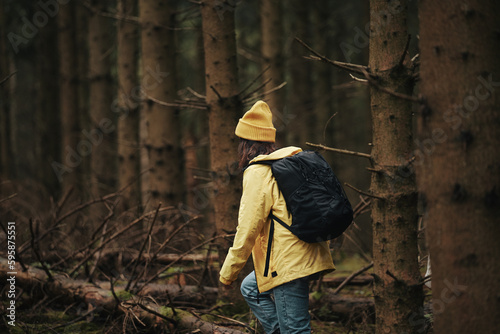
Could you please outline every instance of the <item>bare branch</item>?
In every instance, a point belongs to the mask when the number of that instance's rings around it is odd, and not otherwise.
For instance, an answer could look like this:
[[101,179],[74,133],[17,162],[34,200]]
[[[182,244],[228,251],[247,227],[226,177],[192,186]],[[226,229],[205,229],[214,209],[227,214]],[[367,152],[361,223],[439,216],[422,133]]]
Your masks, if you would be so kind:
[[372,78],[368,72],[363,70],[363,73],[368,81],[369,84],[378,89],[388,94],[398,98],[417,103],[421,103],[423,102],[419,99],[409,95],[398,93],[399,92],[392,91],[384,87],[383,87]]
[[407,42],[405,46],[404,50],[401,56],[400,60],[398,64],[398,66],[403,66],[404,61],[408,52],[409,47],[411,39],[411,34],[408,34]]
[[188,108],[204,110],[208,109],[207,108],[206,106],[202,106],[194,104],[184,103],[171,103],[162,101],[152,97],[153,96],[147,95],[147,99],[153,101],[153,102],[163,106],[169,107]]
[[353,279],[357,276],[373,267],[374,264],[373,261],[371,263],[364,267],[353,273],[344,280],[336,289],[333,293],[334,294],[338,294],[342,289],[345,285],[346,285]]
[[324,56],[320,54],[314,50],[304,42],[300,39],[296,37],[295,39],[307,49],[315,55],[317,57],[309,57],[309,59],[322,61],[323,62],[328,63],[334,66],[350,72],[358,73],[359,74],[363,74],[363,70],[367,71],[368,67],[366,66],[348,63],[332,60],[331,60]]
[[210,85],[210,87],[215,94],[217,95],[219,100],[223,100],[223,98],[222,97],[213,85]]
[[4,84],[6,82],[13,76],[17,73],[17,70],[16,70],[0,81],[0,86]]
[[279,85],[271,89],[270,90],[249,98],[243,101],[244,104],[248,104],[251,101],[256,98],[261,98],[274,92],[284,87],[287,83],[288,82],[284,82]]
[[17,193],[15,193],[11,195],[6,198],[0,200],[0,204],[9,200],[16,197],[17,195]]
[[130,278],[125,288],[126,291],[129,291],[130,286],[133,280],[140,260],[143,252],[148,241],[151,235],[153,227],[157,219],[158,213],[160,209],[161,205],[161,203],[160,203],[157,208],[153,219],[149,229],[146,237],[141,248],[134,264],[134,266],[130,276]]
[[53,281],[52,273],[51,275],[50,271],[42,260],[42,259],[38,250],[38,249],[35,244],[35,235],[33,225],[33,220],[31,217],[29,220],[29,226],[31,237],[31,243],[32,249],[37,259],[45,272],[47,276],[49,281]]
[[344,185],[354,190],[360,194],[363,195],[375,198],[382,200],[384,200],[384,198],[370,193],[368,192],[363,191],[353,186],[348,183],[344,183]]
[[358,82],[366,83],[369,81],[366,79],[362,79],[355,76],[350,73],[349,72],[349,76],[354,80]]
[[342,154],[350,155],[367,158],[371,161],[372,159],[371,155],[369,154],[353,151],[346,150],[342,149],[333,148],[320,144],[315,144],[307,142],[306,141],[306,145],[309,146],[325,150]]

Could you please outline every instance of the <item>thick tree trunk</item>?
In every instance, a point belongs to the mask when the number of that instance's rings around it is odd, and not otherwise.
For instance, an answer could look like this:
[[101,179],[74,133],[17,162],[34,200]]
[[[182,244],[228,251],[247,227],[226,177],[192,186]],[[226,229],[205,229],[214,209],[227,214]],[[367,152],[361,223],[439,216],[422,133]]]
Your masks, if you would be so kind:
[[[332,89],[332,76],[333,68],[331,65],[316,61],[312,65],[314,88],[312,93],[313,97],[314,112],[317,121],[314,125],[315,137],[306,139],[310,142],[319,142],[336,147],[330,140],[333,133],[332,131],[327,131],[326,127],[332,116],[333,99],[334,93]],[[330,27],[328,18],[331,14],[331,10],[333,6],[329,0],[323,0],[312,3],[311,14],[312,20],[315,24],[313,26],[314,49],[323,55],[330,57],[332,49],[335,44],[332,37],[337,32]],[[339,16],[335,21],[342,20]]]
[[372,199],[373,249],[374,273],[374,289],[376,313],[376,333],[418,333],[420,328],[416,326],[422,320],[423,294],[418,263],[417,230],[417,194],[414,174],[407,171],[404,166],[412,150],[412,104],[407,100],[393,96],[381,90],[381,88],[407,95],[412,95],[414,83],[412,77],[412,73],[402,60],[406,58],[406,46],[408,39],[406,21],[407,1],[370,0],[370,45],[369,66],[373,83],[370,88],[373,134],[372,156],[376,172],[372,174],[371,192],[378,197]]
[[437,3],[429,0],[419,2],[421,63],[421,93],[425,102],[419,120],[419,144],[414,153],[424,205],[426,225],[426,236],[431,255],[434,326],[436,333],[500,333],[500,309],[499,302],[500,280],[500,248],[498,242],[500,238],[500,227],[498,223],[500,214],[500,157],[498,148],[500,144],[500,65],[499,22],[500,2],[492,0],[486,1],[472,0],[457,2],[448,0]]
[[[265,87],[265,91],[280,85],[284,80],[284,72],[283,37],[284,29],[282,19],[282,4],[281,0],[260,0],[261,41],[261,54],[263,59],[261,67],[264,72],[262,78],[263,83],[269,81]],[[285,88],[276,91],[266,96],[266,100],[273,114],[273,122],[277,128],[277,146],[283,146],[285,138],[284,134],[285,108]]]
[[[140,98],[137,91],[139,87],[138,73],[139,41],[138,24],[125,21],[118,21],[117,26],[117,42],[118,88],[118,96],[117,100],[119,113],[118,124],[118,188],[123,189],[120,206],[124,210],[131,208],[138,208],[141,202],[140,187],[139,124],[139,116]],[[120,0],[118,3],[118,11],[120,16],[137,16],[137,0]]]
[[[59,95],[59,66],[57,53],[58,45],[57,37],[58,31],[58,24],[57,20],[49,20],[44,28],[40,29],[36,46],[37,81],[36,86],[37,91],[35,116],[36,126],[35,143],[37,165],[33,176],[44,186],[50,194],[58,194],[61,188],[59,180],[52,167],[52,162],[60,159],[60,138],[53,133],[60,128]],[[60,10],[64,10],[68,6],[62,5]]]
[[[76,54],[77,59],[75,71],[77,72],[76,76],[77,82],[78,107],[77,111],[78,115],[78,121],[80,125],[80,140],[89,140],[83,135],[82,130],[91,128],[90,124],[89,103],[89,80],[88,76],[89,62],[88,24],[89,18],[89,11],[81,2],[77,2],[75,8],[75,37],[78,50]],[[80,168],[81,187],[77,189],[83,199],[88,199],[90,189],[90,155],[82,160]]]
[[[241,191],[241,179],[237,167],[237,152],[238,140],[234,133],[237,122],[242,113],[242,107],[238,95],[238,84],[234,16],[234,4],[230,1],[207,0],[202,2],[201,9],[205,56],[206,90],[206,100],[209,112],[209,132],[211,167],[213,178],[213,202],[217,234],[222,234],[235,230],[237,223],[237,216]],[[219,239],[219,257],[222,263],[231,244],[230,240]],[[242,300],[240,292],[232,291],[231,300]]]
[[[116,182],[116,127],[115,116],[112,110],[114,91],[111,69],[113,62],[113,21],[97,12],[91,12],[89,19],[88,31],[89,53],[89,78],[90,82],[89,95],[90,121],[89,128],[85,130],[86,143],[90,143],[91,149],[90,173],[91,191],[92,196],[96,198],[114,191]],[[103,1],[91,0],[92,7],[102,12],[109,11],[110,1]],[[103,205],[102,212],[107,213]]]
[[182,150],[180,135],[179,111],[174,107],[168,107],[159,104],[148,98],[172,103],[176,96],[175,63],[174,19],[175,1],[140,0],[140,16],[142,23],[142,77],[141,86],[144,93],[146,102],[142,107],[145,113],[148,138],[146,143],[149,159],[149,168],[150,204],[155,208],[160,202],[164,205],[176,205],[183,200],[184,188]]
[[66,194],[72,188],[77,191],[81,189],[81,172],[82,168],[81,163],[76,166],[72,165],[71,157],[74,151],[78,154],[78,150],[84,149],[78,146],[80,139],[79,105],[77,59],[78,50],[76,36],[76,7],[74,1],[62,6],[57,17],[59,30],[58,42],[59,52],[59,72],[60,76],[59,85],[59,104],[61,115],[61,151],[60,160],[62,164],[68,167],[74,167],[71,172],[66,173],[62,170],[54,169],[60,171],[57,174],[59,181],[62,182],[62,194]]
[[288,3],[290,14],[289,33],[291,54],[289,56],[289,60],[288,69],[291,82],[288,87],[288,104],[282,107],[284,111],[283,122],[276,126],[283,126],[288,138],[288,144],[303,147],[307,141],[314,141],[317,132],[315,126],[317,118],[314,112],[312,82],[312,63],[302,57],[307,54],[303,46],[294,40],[295,36],[307,42],[310,36],[309,31],[310,20],[309,19],[310,8],[307,2],[302,0],[293,0]]
[[[0,42],[0,81],[6,80],[0,86],[0,177],[8,178],[10,175],[10,168],[12,155],[11,152],[10,123],[10,108],[9,99],[10,79],[7,79],[10,74],[9,62],[10,54],[8,51],[6,38],[2,38]],[[6,19],[4,5],[2,2],[0,5],[0,36],[7,36],[6,27]]]

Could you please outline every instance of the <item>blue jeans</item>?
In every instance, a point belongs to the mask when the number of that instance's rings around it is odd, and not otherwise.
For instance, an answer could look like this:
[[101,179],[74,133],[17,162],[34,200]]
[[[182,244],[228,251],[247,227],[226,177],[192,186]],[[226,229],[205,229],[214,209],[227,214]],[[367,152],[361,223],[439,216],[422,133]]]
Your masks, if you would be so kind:
[[241,292],[246,301],[254,314],[263,326],[266,333],[276,333],[286,334],[299,333],[311,333],[310,324],[310,318],[308,310],[309,304],[309,277],[302,278],[283,284],[263,293],[259,293],[255,276],[255,272],[251,272],[243,281],[241,285]]

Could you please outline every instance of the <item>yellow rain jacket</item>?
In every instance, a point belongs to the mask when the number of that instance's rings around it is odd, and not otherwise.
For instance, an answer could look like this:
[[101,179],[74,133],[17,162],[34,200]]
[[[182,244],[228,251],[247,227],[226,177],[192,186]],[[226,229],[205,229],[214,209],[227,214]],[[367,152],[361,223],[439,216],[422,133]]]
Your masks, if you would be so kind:
[[[276,223],[273,237],[268,276],[264,277],[264,272],[271,219],[269,217],[270,212],[290,226],[292,221],[291,215],[287,210],[285,201],[272,174],[270,166],[255,164],[246,169],[243,176],[243,191],[240,204],[237,230],[233,245],[229,250],[220,273],[220,280],[223,284],[230,285],[235,279],[252,253],[257,283],[260,292],[265,292],[275,287],[299,278],[322,272],[329,272],[335,269],[330,252],[328,242],[308,243],[301,240],[280,224]],[[291,156],[301,151],[299,147],[287,147],[278,150],[268,155],[260,155],[251,161],[273,160]]]

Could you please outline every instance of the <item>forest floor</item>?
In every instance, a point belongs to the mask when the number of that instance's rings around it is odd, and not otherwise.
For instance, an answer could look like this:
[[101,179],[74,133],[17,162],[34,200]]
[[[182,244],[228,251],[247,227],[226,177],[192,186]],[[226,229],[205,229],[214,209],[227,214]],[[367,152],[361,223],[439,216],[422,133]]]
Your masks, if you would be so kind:
[[[132,321],[126,317],[111,317],[105,312],[92,312],[91,315],[84,304],[77,305],[76,303],[70,305],[45,299],[38,301],[39,305],[32,305],[34,301],[21,299],[17,301],[16,327],[7,326],[5,315],[0,324],[0,333],[75,333],[93,334],[102,333],[168,333],[163,330],[157,331],[150,328],[146,330],[140,330],[137,325],[131,325]],[[311,311],[313,333],[317,334],[346,333],[374,333],[373,324],[368,321],[346,322],[330,314],[324,309],[316,309]],[[335,260],[337,270],[329,275],[324,278],[345,277],[366,265],[367,261],[356,255],[347,257],[338,255]],[[247,325],[249,327],[234,327],[244,332],[258,334],[263,333],[262,329],[250,312],[246,314],[230,314],[225,310],[224,315]],[[347,286],[341,291],[342,295],[360,297],[370,297],[372,293],[371,284],[358,286]],[[171,327],[171,333],[190,333],[185,331],[177,331]],[[319,288],[313,286],[312,290]],[[6,306],[3,301],[4,311]]]

